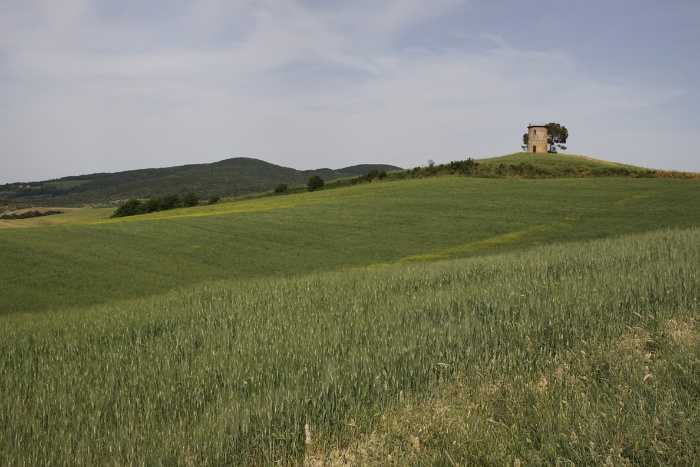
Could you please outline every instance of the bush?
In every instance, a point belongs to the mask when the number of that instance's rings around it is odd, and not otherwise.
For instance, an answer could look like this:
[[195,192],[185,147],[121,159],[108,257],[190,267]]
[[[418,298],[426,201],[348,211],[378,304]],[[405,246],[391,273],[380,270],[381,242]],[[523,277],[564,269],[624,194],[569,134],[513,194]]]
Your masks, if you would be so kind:
[[161,199],[159,198],[150,198],[144,203],[143,204],[142,213],[147,213],[156,212],[161,210]]
[[282,193],[286,191],[288,187],[289,186],[285,183],[280,183],[274,188],[275,193]]
[[309,181],[307,185],[309,191],[315,191],[321,189],[324,185],[325,182],[323,180],[320,176],[316,175],[311,177],[310,177]]
[[167,195],[161,198],[161,210],[167,210],[174,209],[178,208],[182,206],[182,201],[176,193],[171,195]]
[[144,208],[142,202],[136,198],[132,198],[115,210],[111,217],[112,218],[130,216],[140,214],[144,212]]
[[[167,210],[183,207],[191,207],[199,205],[200,197],[190,192],[183,200],[177,194],[167,195],[161,198],[156,197],[148,199],[145,203],[134,197],[130,199],[116,210],[110,218],[130,216]],[[216,197],[209,201],[212,204],[220,199]]]
[[21,214],[7,214],[0,216],[0,219],[7,220],[26,219],[45,216],[54,215],[64,213],[61,211],[55,210],[51,210],[42,212],[37,210],[33,211],[28,211]]
[[193,207],[198,205],[200,200],[199,196],[198,196],[192,192],[190,192],[184,197],[182,201],[182,205],[186,207]]
[[379,170],[377,169],[372,169],[365,175],[365,179],[368,181],[371,181],[379,177]]

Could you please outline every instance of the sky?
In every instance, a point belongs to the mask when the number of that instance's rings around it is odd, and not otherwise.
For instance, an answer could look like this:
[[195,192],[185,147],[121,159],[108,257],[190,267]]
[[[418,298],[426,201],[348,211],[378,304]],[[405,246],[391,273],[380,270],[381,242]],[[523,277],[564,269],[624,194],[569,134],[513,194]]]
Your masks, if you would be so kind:
[[212,162],[235,157],[249,157],[296,169],[337,168],[366,163],[391,164],[407,168],[470,158],[478,159],[519,152],[529,122],[558,122],[569,129],[568,153],[657,169],[700,171],[700,3],[696,0],[529,0],[128,0],[0,0],[0,183],[38,181],[73,175]]

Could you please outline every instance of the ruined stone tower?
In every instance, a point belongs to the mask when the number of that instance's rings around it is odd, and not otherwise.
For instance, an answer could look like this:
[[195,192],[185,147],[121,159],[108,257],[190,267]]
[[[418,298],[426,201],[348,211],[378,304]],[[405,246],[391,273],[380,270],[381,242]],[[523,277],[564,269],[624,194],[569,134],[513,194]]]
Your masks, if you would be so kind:
[[528,145],[527,152],[542,153],[548,152],[548,130],[544,123],[529,123],[528,130]]

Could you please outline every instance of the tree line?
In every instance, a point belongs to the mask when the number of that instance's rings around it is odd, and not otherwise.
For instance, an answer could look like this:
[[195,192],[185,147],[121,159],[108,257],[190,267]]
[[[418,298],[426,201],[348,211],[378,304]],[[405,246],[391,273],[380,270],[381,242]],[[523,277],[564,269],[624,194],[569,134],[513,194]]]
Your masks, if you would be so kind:
[[[144,201],[134,197],[131,198],[125,203],[115,210],[111,218],[123,217],[169,210],[184,207],[193,207],[199,205],[201,197],[191,192],[182,198],[176,194],[167,195],[162,197],[158,197],[150,198]],[[208,201],[212,204],[218,201],[219,197],[215,197]]]
[[41,211],[36,210],[32,211],[27,211],[23,213],[19,214],[15,213],[0,215],[0,219],[6,220],[10,220],[25,219],[45,216],[61,214],[63,213],[63,211],[53,210],[45,211]]

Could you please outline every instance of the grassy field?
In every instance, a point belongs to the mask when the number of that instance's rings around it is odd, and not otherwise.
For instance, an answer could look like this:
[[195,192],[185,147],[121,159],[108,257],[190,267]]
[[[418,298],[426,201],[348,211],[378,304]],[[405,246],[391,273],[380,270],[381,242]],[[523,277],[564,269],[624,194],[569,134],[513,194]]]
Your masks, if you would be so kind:
[[[684,228],[700,226],[700,180],[618,179],[493,180],[450,177],[377,184],[172,211],[121,219],[98,219],[109,211],[93,210],[8,223],[32,226],[24,229],[0,229],[0,280],[4,287],[0,299],[0,313],[54,310],[147,296],[214,280],[259,277],[284,276],[381,266],[393,263],[463,257],[514,251],[539,245],[653,231],[665,228]],[[59,222],[63,219],[76,223],[38,227],[40,222]]]
[[160,297],[109,304],[82,311],[4,316],[0,321],[0,464],[123,465],[245,465],[305,463],[309,465],[411,465],[538,464],[691,465],[700,461],[700,394],[697,383],[700,372],[700,230],[692,229],[541,247],[523,253],[427,263],[400,264],[373,271],[358,270],[288,278],[267,278],[213,283]]
[[287,196],[278,196],[109,220],[112,211],[95,209],[0,224],[0,465],[537,465],[692,465],[700,462],[700,223],[700,181],[651,178],[493,179],[443,177],[370,184]]

